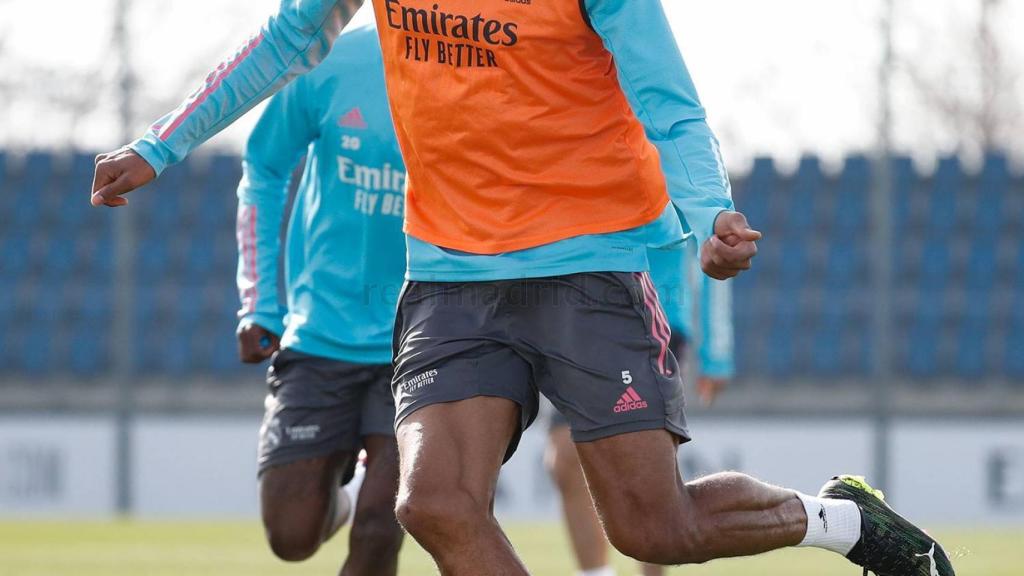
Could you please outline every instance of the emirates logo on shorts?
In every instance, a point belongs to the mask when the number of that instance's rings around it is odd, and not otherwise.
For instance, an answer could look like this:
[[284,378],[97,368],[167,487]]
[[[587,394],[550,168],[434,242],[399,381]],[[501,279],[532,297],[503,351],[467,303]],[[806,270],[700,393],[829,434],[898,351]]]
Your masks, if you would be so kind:
[[648,403],[642,399],[632,386],[629,386],[617,402],[613,410],[616,413],[621,413],[648,408]]

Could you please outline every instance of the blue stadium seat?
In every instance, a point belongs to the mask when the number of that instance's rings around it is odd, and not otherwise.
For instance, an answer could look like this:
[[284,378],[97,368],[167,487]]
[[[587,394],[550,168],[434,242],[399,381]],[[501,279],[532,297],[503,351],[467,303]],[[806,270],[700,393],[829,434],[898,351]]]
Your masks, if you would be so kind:
[[148,234],[142,238],[135,253],[136,255],[137,271],[141,280],[150,280],[166,275],[171,264],[171,249],[169,237],[152,234]]
[[160,373],[166,376],[183,376],[189,374],[197,374],[202,372],[200,364],[192,353],[192,346],[197,335],[179,319],[171,318],[165,326],[167,331],[164,339],[160,342],[161,346],[158,351],[154,351],[155,361]]
[[869,228],[868,213],[868,203],[871,186],[871,169],[869,160],[863,156],[853,156],[846,160],[843,171],[839,176],[835,196],[834,231],[832,241],[838,241],[849,240],[864,233]]
[[855,284],[865,285],[868,281],[867,275],[869,271],[866,260],[867,249],[863,241],[851,240],[837,240],[830,242],[825,274],[825,286],[830,289],[845,288]]
[[21,173],[25,191],[34,191],[38,195],[46,189],[49,181],[55,172],[53,155],[45,152],[32,152],[26,155]]
[[45,252],[45,259],[37,264],[42,272],[41,276],[48,281],[59,281],[70,276],[77,263],[75,244],[77,239],[74,235],[70,235],[67,230],[53,230],[49,236]]
[[842,371],[842,342],[846,324],[846,315],[844,310],[837,306],[828,306],[823,312],[818,323],[814,328],[811,343],[809,366],[812,372],[818,376],[838,376]]
[[43,194],[31,191],[30,183],[21,181],[14,184],[11,198],[17,198],[17,202],[12,202],[9,208],[10,212],[8,224],[13,231],[18,234],[23,234],[40,224],[43,219]]
[[795,292],[804,286],[808,275],[809,256],[806,241],[800,237],[792,240],[784,241],[776,239],[783,248],[781,261],[779,263],[779,269],[778,284],[782,289]]
[[[1004,376],[1010,380],[1019,383],[1024,383],[1024,313],[1015,317],[1010,324],[1005,338],[1003,354],[1004,366]],[[1024,296],[1018,295],[1016,309],[1021,310],[1024,305]]]
[[911,224],[911,211],[910,202],[913,197],[918,185],[919,179],[911,158],[904,156],[897,156],[892,159],[891,168],[892,187],[891,222],[894,230],[898,233],[907,229]]
[[113,319],[113,310],[111,306],[111,288],[109,284],[85,284],[78,286],[72,306],[65,313],[70,329],[69,357],[67,361],[68,368],[73,375],[90,379],[110,369],[110,331],[107,327],[111,326]]
[[997,258],[995,251],[995,244],[978,238],[974,238],[968,258],[964,278],[964,283],[968,289],[989,291],[993,289],[996,280],[998,267]]
[[787,291],[776,291],[772,304],[772,314],[769,332],[772,336],[767,339],[765,370],[772,377],[784,377],[792,375],[797,364],[797,352],[793,336],[798,333],[799,319],[800,312],[798,299],[791,293]]
[[1010,192],[1011,177],[1007,157],[993,154],[986,157],[978,184],[972,231],[976,238],[981,237],[987,240],[994,240],[1002,230],[1002,212],[1004,204],[1004,199]]
[[965,314],[957,330],[956,363],[955,375],[964,378],[969,382],[975,382],[980,378],[988,375],[988,368],[986,358],[988,347],[988,337],[992,323],[984,296],[979,294],[975,296],[972,300],[976,305]]
[[5,277],[16,278],[20,277],[28,271],[31,263],[30,246],[30,239],[24,235],[7,235],[0,245],[0,275]]
[[935,376],[939,373],[939,341],[941,336],[942,318],[942,312],[944,304],[943,293],[939,291],[926,289],[917,296],[907,335],[907,355],[905,365],[905,369],[910,376],[918,378],[927,378]]
[[1010,268],[1009,272],[1010,276],[1007,280],[1010,287],[1019,293],[1024,293],[1024,236],[1013,240],[1013,252],[1010,258]]
[[813,156],[808,156],[801,159],[798,169],[793,178],[792,187],[789,200],[790,204],[786,206],[787,214],[786,225],[790,233],[802,237],[807,236],[816,225],[823,227],[821,222],[815,222],[819,211],[820,198],[827,193],[825,177],[822,172],[820,160]]
[[921,263],[923,290],[942,290],[949,278],[951,268],[950,247],[945,238],[940,241],[926,242],[921,255]]
[[739,209],[743,212],[754,227],[760,229],[768,223],[768,207],[772,200],[771,195],[776,183],[778,176],[774,163],[770,158],[759,157],[754,160],[752,169],[746,180],[738,184],[735,191],[735,200]]
[[8,358],[12,363],[13,371],[32,378],[39,378],[53,371],[55,367],[51,362],[52,358],[51,350],[54,330],[50,322],[32,321],[20,326],[12,327],[20,334],[13,351],[15,353]]
[[930,204],[929,220],[926,224],[931,235],[936,236],[952,234],[957,222],[959,193],[964,187],[964,179],[962,167],[956,158],[944,158],[940,160],[934,176],[929,196]]
[[202,279],[208,276],[215,270],[214,265],[214,260],[216,257],[216,248],[210,241],[209,237],[202,237],[197,235],[190,239],[185,250],[185,274],[190,278]]
[[931,322],[919,322],[911,330],[909,334],[909,344],[907,364],[907,370],[913,377],[924,378],[935,376],[938,372],[938,350],[939,324]]

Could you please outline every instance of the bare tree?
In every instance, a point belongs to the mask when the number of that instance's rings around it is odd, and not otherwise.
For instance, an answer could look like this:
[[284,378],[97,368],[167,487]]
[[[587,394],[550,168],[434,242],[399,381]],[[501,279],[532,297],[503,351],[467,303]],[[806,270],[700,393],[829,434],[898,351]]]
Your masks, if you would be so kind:
[[[932,33],[925,35],[937,42],[950,43],[940,51],[933,45],[921,46],[918,54],[901,54],[899,66],[925,110],[927,120],[921,124],[934,134],[936,126],[952,136],[955,153],[977,156],[987,151],[1019,149],[1021,136],[1024,132],[1024,118],[1018,86],[1021,76],[1020,59],[1008,56],[1011,49],[1007,38],[1001,36],[997,25],[1006,8],[1006,0],[978,0],[977,19],[972,22],[951,22],[951,29],[959,34]],[[949,55],[938,66],[932,65],[933,55],[939,53]],[[959,35],[962,43],[955,41]]]

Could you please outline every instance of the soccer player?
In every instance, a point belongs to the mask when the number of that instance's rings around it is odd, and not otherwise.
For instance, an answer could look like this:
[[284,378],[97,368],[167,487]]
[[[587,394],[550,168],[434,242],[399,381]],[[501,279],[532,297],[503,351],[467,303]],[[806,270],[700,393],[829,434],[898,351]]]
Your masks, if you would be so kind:
[[[828,480],[817,497],[773,486],[739,473],[724,473],[684,483],[675,464],[679,445],[689,440],[677,363],[668,348],[669,330],[647,271],[647,247],[674,244],[691,235],[698,241],[704,273],[721,280],[750,268],[760,236],[734,208],[719,150],[658,0],[374,0],[393,118],[409,175],[406,197],[407,279],[396,317],[394,382],[401,475],[396,510],[403,527],[429,552],[445,575],[519,575],[528,573],[492,514],[497,475],[536,413],[538,388],[568,417],[589,488],[611,544],[629,556],[655,564],[696,563],[799,545],[829,549],[877,573],[951,576],[953,567],[931,537],[898,515],[861,479],[845,476]],[[359,1],[287,0],[259,34],[197,92],[130,146],[98,157],[92,204],[123,207],[126,193],[139,187],[320,58]]]
[[[405,173],[389,113],[375,23],[368,9],[362,22],[348,26],[323,64],[273,97],[245,147],[244,177],[238,191],[239,288],[242,302],[238,335],[241,360],[260,363],[276,350],[268,376],[269,391],[259,447],[260,493],[263,520],[270,547],[279,558],[295,562],[308,558],[353,515],[352,498],[337,486],[351,478],[360,447],[366,448],[365,477],[356,502],[348,556],[341,575],[395,576],[403,534],[393,512],[398,480],[398,455],[394,429],[395,408],[391,390],[391,339],[396,301],[405,268],[405,240],[401,230]],[[292,169],[305,153],[306,165],[287,228],[285,256],[286,311],[278,303],[280,234]]]
[[[681,250],[649,250],[651,277],[661,299],[671,331],[670,350],[680,362],[687,357],[687,345],[691,342],[699,342],[697,357],[697,393],[706,405],[710,405],[734,372],[731,309],[731,284],[715,281],[701,273],[691,285],[687,285],[687,272],[698,267],[694,261],[697,253],[689,242]],[[551,411],[549,421],[547,463],[561,498],[564,518],[579,571],[577,576],[614,576],[614,570],[609,564],[608,543],[590,497],[570,433],[568,420],[558,411]],[[662,566],[643,563],[640,568],[644,576],[660,576],[665,573]],[[699,300],[700,336],[694,335],[692,303]]]

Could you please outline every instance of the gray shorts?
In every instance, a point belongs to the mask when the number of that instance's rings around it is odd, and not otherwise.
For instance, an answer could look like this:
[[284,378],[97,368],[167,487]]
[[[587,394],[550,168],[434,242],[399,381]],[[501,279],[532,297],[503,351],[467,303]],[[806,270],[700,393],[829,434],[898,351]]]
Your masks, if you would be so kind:
[[363,437],[374,435],[394,436],[395,407],[390,387],[393,373],[392,365],[375,365],[355,364],[303,354],[292,350],[281,350],[273,356],[267,377],[269,392],[265,401],[265,413],[260,435],[258,454],[259,471],[301,460],[323,457],[339,451],[356,451],[360,449]]
[[[685,442],[689,439],[684,411],[683,388],[676,359],[670,348],[670,330],[647,273],[584,273],[556,277],[506,281],[458,283],[408,282],[400,300],[395,332],[396,371],[393,386],[398,410],[397,423],[422,407],[481,396],[503,397],[519,404],[522,409],[521,434],[537,416],[539,390],[568,418],[574,441],[585,442],[642,430],[667,429]],[[516,437],[505,456],[510,458],[519,441]]]

